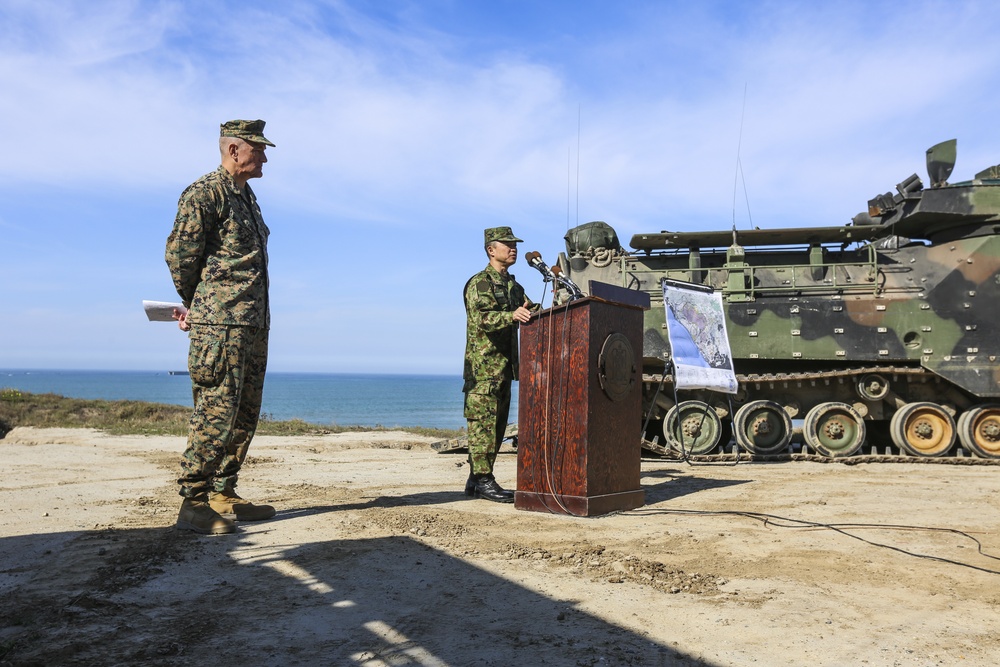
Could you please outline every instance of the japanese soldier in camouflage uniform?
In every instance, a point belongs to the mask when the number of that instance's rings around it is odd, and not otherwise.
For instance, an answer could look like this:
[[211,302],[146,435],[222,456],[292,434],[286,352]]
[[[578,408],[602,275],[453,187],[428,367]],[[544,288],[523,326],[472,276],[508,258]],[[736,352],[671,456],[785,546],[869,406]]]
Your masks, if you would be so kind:
[[464,362],[465,417],[468,423],[468,435],[470,474],[465,489],[466,495],[484,498],[496,502],[513,502],[513,492],[502,489],[493,476],[494,463],[504,435],[510,406],[512,381],[518,377],[518,324],[529,321],[532,311],[540,308],[526,297],[524,290],[507,270],[517,259],[517,244],[521,240],[514,236],[509,226],[485,229],[484,238],[489,264],[484,270],[474,275],[465,285],[464,298],[467,315],[467,339]]
[[275,515],[274,507],[249,503],[236,493],[237,477],[258,423],[267,358],[269,323],[267,252],[268,229],[247,180],[262,177],[266,146],[275,146],[262,135],[265,121],[233,120],[220,125],[221,167],[199,179],[182,192],[172,233],[167,240],[165,258],[186,311],[175,310],[174,316],[190,338],[188,365],[193,388],[194,408],[189,425],[188,443],[181,462],[180,495],[184,497],[176,527],[205,534],[235,533],[235,520],[267,520]]

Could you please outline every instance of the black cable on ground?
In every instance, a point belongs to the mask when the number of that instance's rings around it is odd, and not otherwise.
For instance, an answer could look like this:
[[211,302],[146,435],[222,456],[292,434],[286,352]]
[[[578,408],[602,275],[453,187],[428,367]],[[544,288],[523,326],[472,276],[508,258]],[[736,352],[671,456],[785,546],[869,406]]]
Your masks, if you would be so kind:
[[994,570],[942,557],[912,552],[902,548],[873,541],[846,531],[847,529],[894,530],[951,533],[966,538],[976,544],[979,555],[992,560],[1000,561],[1000,557],[984,552],[980,541],[968,533],[957,529],[887,524],[841,523],[822,523],[784,517],[763,513],[729,510],[712,511],[702,510],[668,509],[638,509],[622,512],[623,515],[636,515],[640,516],[666,514],[701,516],[740,516],[760,521],[766,526],[774,525],[778,527],[794,529],[818,529],[831,530],[845,536],[873,546],[888,549],[909,556],[967,568],[991,574],[1000,574],[1000,570]]

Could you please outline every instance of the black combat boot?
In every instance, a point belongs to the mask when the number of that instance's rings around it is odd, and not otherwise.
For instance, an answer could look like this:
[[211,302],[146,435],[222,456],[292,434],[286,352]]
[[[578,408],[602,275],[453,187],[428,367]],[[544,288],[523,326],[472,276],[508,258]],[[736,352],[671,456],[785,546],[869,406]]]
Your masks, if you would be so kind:
[[495,502],[506,503],[510,503],[514,502],[514,494],[512,491],[504,490],[496,481],[492,474],[477,475],[474,490],[475,497],[489,500]]
[[475,496],[476,482],[477,482],[476,477],[471,471],[466,483],[464,492],[466,496],[471,497]]

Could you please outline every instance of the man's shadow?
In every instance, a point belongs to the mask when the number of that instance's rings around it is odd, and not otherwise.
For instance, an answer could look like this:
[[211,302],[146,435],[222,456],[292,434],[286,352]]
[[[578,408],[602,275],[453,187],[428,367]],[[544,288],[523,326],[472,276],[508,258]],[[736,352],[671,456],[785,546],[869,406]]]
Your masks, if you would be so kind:
[[[62,543],[58,553],[48,549],[7,582],[0,640],[0,660],[19,665],[78,664],[186,664],[210,655],[221,664],[262,665],[544,665],[709,665],[679,650],[584,611],[574,599],[549,597],[408,536],[365,539],[322,539],[300,544],[262,546],[250,531],[219,537],[196,536],[170,527],[22,536],[0,539],[0,554],[37,552],[44,544]],[[2,563],[5,573],[17,564]]]

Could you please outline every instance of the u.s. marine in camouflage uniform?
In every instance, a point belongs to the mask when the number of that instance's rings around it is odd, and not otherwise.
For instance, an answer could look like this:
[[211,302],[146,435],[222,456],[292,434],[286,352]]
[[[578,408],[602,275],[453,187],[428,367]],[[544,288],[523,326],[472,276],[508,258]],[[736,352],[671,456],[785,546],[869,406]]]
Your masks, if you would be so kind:
[[526,297],[524,290],[507,270],[517,259],[517,244],[521,240],[514,236],[509,226],[485,229],[484,238],[489,265],[466,283],[464,297],[467,319],[467,337],[463,372],[465,400],[464,414],[467,420],[470,473],[465,490],[466,495],[479,497],[498,502],[513,502],[513,493],[502,488],[496,481],[493,474],[494,463],[503,438],[510,407],[512,381],[518,378],[518,324],[529,321],[532,311],[540,308]]
[[263,136],[264,120],[224,122],[220,130],[221,167],[201,177],[182,192],[173,229],[167,240],[165,258],[186,312],[174,312],[181,329],[189,332],[190,342],[188,364],[193,390],[194,408],[189,425],[188,445],[181,462],[180,493],[184,499],[176,526],[201,533],[234,533],[233,520],[259,520],[274,517],[274,507],[254,504],[239,497],[235,491],[238,475],[259,420],[267,358],[269,324],[267,240],[269,233],[247,179],[261,177],[266,146],[275,146]]

